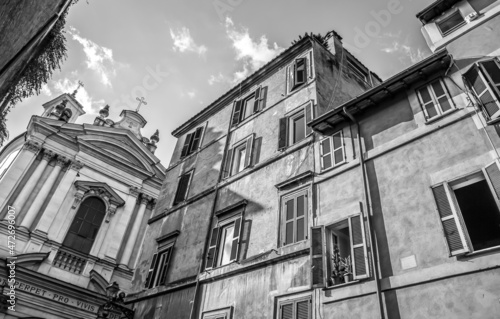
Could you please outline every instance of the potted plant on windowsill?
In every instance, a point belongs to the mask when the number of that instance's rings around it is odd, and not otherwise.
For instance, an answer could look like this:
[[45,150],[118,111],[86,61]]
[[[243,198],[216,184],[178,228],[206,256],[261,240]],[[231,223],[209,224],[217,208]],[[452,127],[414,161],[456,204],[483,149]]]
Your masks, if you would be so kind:
[[350,256],[345,257],[347,258],[341,258],[341,265],[343,269],[343,272],[344,282],[347,283],[351,281],[352,281],[353,277],[352,270],[352,265]]
[[340,255],[340,251],[337,245],[335,245],[334,248],[332,258],[332,275],[331,280],[333,285],[336,285],[341,284],[344,278],[344,266],[343,259]]

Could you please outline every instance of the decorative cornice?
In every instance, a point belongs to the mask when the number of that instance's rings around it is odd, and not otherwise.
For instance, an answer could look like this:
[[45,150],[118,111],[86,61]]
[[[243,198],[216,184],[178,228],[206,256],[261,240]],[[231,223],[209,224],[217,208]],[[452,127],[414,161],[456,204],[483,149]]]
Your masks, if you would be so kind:
[[123,206],[125,202],[110,186],[104,183],[87,181],[76,181],[75,184],[77,191],[75,195],[75,199],[72,207],[75,208],[79,205],[82,200],[83,199],[91,196],[95,196],[101,198],[105,202],[107,210],[106,212],[105,221],[109,222],[110,218],[116,213],[117,208]]
[[153,198],[150,196],[143,194],[142,195],[140,200],[140,204],[142,205],[146,205],[151,201],[152,201]]
[[137,187],[131,186],[129,189],[129,193],[130,195],[136,197],[136,199],[139,195],[139,191],[140,191]]
[[75,161],[71,161],[70,165],[70,169],[72,169],[78,172],[82,167],[83,169],[84,164],[77,160],[73,160]]
[[147,209],[153,210],[155,207],[157,202],[156,199],[152,199],[154,200],[151,200],[147,206]]
[[23,149],[30,151],[36,154],[42,149],[42,147],[38,142],[34,142],[34,141],[29,140],[25,142],[23,146]]
[[68,159],[66,157],[62,156],[57,156],[56,161],[56,166],[58,166],[63,167],[67,162],[68,164]]

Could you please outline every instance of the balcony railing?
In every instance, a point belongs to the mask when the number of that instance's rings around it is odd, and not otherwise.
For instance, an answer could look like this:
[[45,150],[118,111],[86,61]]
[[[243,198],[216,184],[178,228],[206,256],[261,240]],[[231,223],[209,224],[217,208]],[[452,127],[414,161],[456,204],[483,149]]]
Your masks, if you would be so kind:
[[87,258],[77,253],[70,251],[66,249],[60,248],[56,254],[53,263],[54,266],[76,274],[81,274],[87,262]]

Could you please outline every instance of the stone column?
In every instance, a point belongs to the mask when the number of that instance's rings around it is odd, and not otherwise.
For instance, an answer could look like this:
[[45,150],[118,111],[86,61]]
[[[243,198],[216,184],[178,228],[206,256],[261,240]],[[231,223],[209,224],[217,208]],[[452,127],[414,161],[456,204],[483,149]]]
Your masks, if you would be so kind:
[[[41,149],[41,145],[39,143],[28,140],[23,146],[21,150],[4,175],[0,180],[0,189],[2,190],[0,193],[0,207],[3,207],[11,196],[17,186],[35,159],[37,155]],[[15,210],[19,211],[18,206]]]
[[132,253],[136,243],[140,228],[148,202],[149,202],[153,199],[148,196],[143,194],[143,195],[140,201],[140,206],[136,217],[133,223],[132,228],[129,234],[121,259],[120,263],[128,267]]
[[56,163],[56,164],[45,181],[42,187],[33,201],[20,225],[29,229],[36,218],[37,214],[41,208],[41,207],[48,196],[50,191],[54,185],[61,170],[63,165],[67,164],[67,159],[64,157],[58,157]]
[[49,162],[55,155],[52,151],[48,151],[44,151],[42,159],[26,183],[14,202],[12,206],[19,212],[20,212],[23,207],[26,203],[27,200],[33,191]]
[[57,187],[49,203],[42,214],[41,218],[36,227],[35,232],[41,232],[47,234],[49,229],[61,206],[64,200],[66,195],[71,188],[76,178],[77,173],[83,166],[82,162],[77,161],[73,161],[70,165],[64,176]]
[[115,216],[111,219],[109,229],[104,240],[106,242],[102,246],[99,252],[99,257],[111,262],[116,263],[119,249],[123,241],[126,241],[127,235],[125,234],[127,226],[135,208],[137,199],[139,192],[137,188],[131,186],[130,191],[130,195],[127,197],[125,205],[118,210]]

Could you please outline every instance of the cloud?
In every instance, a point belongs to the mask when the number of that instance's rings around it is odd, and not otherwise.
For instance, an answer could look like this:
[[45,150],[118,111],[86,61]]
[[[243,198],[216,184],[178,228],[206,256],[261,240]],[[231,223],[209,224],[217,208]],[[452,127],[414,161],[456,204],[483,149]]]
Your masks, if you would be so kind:
[[[88,93],[84,87],[80,87],[75,97],[78,102],[83,105],[84,111],[88,114],[97,114],[101,107],[103,107],[105,102],[104,100],[94,100]],[[61,93],[71,93],[77,88],[78,84],[78,80],[72,80],[65,78],[53,82],[53,89]]]
[[422,60],[426,57],[426,53],[419,48],[413,48],[408,44],[408,40],[406,40],[402,43],[397,41],[393,41],[391,45],[387,47],[381,49],[381,51],[391,54],[395,54],[400,55],[399,59],[403,64],[408,60],[413,64],[418,62]]
[[81,36],[79,31],[73,27],[69,27],[68,34],[72,35],[72,39],[80,43],[82,46],[87,59],[86,63],[87,67],[98,73],[101,83],[107,86],[112,87],[110,78],[116,75],[116,70],[120,67],[126,66],[125,64],[117,62],[113,59],[113,51],[110,49],[99,45],[92,41]]
[[269,44],[266,36],[262,35],[259,39],[255,41],[250,37],[249,31],[246,27],[239,30],[235,27],[231,18],[227,17],[225,23],[226,33],[232,44],[232,46],[236,52],[236,61],[243,61],[243,69],[234,73],[233,83],[235,83],[240,81],[261,67],[275,57],[284,50],[275,43]]
[[170,29],[170,34],[173,41],[174,41],[173,46],[174,51],[178,51],[182,53],[185,52],[194,52],[200,55],[200,56],[204,56],[208,49],[203,45],[197,45],[194,41],[190,34],[189,28],[184,27],[177,31]]
[[196,95],[194,91],[195,90],[191,91],[188,91],[187,94],[190,98],[194,98]]
[[43,84],[45,85],[42,85],[41,90],[42,93],[50,97],[52,96],[52,93],[47,84]]
[[216,75],[210,75],[209,79],[208,80],[208,84],[212,86],[213,85],[217,83],[226,82],[229,80],[221,73],[220,73]]

